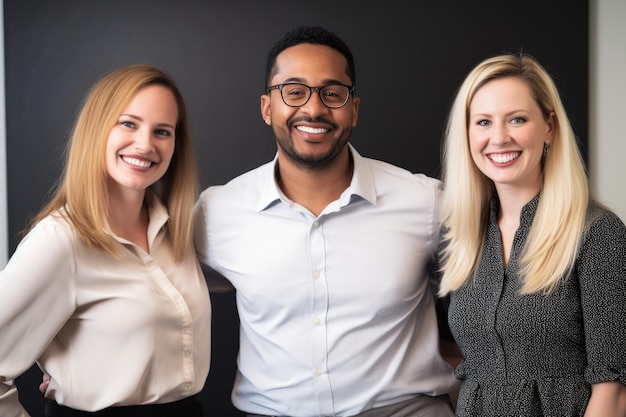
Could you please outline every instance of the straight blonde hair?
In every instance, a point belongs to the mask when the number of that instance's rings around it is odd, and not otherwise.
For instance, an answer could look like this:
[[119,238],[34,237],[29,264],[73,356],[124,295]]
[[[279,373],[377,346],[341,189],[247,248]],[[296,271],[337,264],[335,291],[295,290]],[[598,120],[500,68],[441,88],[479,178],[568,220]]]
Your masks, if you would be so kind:
[[107,75],[95,84],[88,93],[74,125],[65,149],[65,165],[63,173],[49,202],[34,218],[24,233],[28,231],[44,218],[58,211],[71,223],[77,235],[87,246],[115,257],[119,257],[120,245],[110,234],[107,176],[105,161],[105,149],[109,134],[120,116],[137,93],[143,88],[150,85],[160,85],[172,91],[177,103],[178,113],[175,135],[175,149],[168,169],[162,178],[150,187],[159,197],[166,207],[170,218],[167,225],[167,231],[173,247],[175,259],[182,260],[193,248],[193,207],[198,194],[198,180],[197,167],[190,137],[186,107],[181,93],[171,76],[155,66],[138,64],[121,68]]
[[546,121],[554,113],[555,130],[548,154],[544,157],[542,182],[538,207],[519,262],[519,272],[523,279],[522,294],[540,292],[549,293],[571,272],[576,258],[589,202],[589,191],[587,175],[574,133],[555,84],[546,70],[530,55],[503,54],[484,60],[471,71],[459,88],[447,121],[443,149],[443,179],[444,188],[442,208],[442,277],[439,294],[443,296],[464,286],[474,277],[482,255],[489,214],[489,203],[495,194],[495,185],[475,165],[470,153],[467,129],[469,106],[476,92],[489,81],[506,77],[515,77],[527,83]]

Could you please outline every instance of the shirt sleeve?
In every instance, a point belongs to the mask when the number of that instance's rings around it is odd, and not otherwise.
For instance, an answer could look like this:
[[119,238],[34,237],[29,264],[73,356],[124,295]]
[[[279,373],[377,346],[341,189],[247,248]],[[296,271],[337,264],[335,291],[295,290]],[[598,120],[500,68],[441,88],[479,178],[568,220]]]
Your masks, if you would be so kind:
[[440,180],[430,177],[426,177],[422,174],[417,174],[420,175],[427,180],[429,185],[429,190],[432,194],[430,195],[432,203],[432,208],[429,229],[429,239],[428,243],[433,259],[436,258],[439,242],[440,223],[441,215],[441,201],[443,192],[442,183]]
[[209,251],[207,227],[206,208],[206,203],[208,190],[201,193],[199,198],[196,203],[194,209],[194,239],[196,252],[200,263],[204,266],[209,266]]
[[207,282],[210,292],[219,293],[232,291],[233,288],[229,281],[216,271],[211,263],[212,259],[210,252],[210,235],[208,225],[208,205],[211,194],[217,187],[211,187],[204,191],[200,196],[194,208],[194,239],[197,256],[201,264],[203,273]]
[[435,259],[431,266],[432,272],[431,286],[435,299],[435,303],[437,318],[439,332],[441,338],[448,341],[455,342],[453,335],[449,326],[448,317],[448,313],[450,302],[450,293],[443,297],[438,295],[439,288],[442,276],[441,267],[441,254],[446,245],[442,238],[446,230],[441,226],[438,233],[439,241]]
[[626,302],[626,228],[621,220],[612,212],[605,212],[591,221],[580,249],[577,271],[580,284],[582,310],[588,363],[585,376],[589,383],[596,383],[608,381],[619,381],[626,385]]
[[439,253],[443,250],[443,243],[441,240],[442,233],[440,221],[441,217],[442,182],[432,177],[431,181],[433,188],[433,220],[431,225],[432,229],[432,249],[433,254],[427,266],[429,274],[429,278],[431,291],[435,300],[435,307],[440,338],[445,340],[454,342],[448,322],[447,316],[450,296],[440,297],[438,293],[441,278]]
[[0,272],[0,415],[4,417],[18,417],[27,416],[26,412],[20,404],[13,380],[32,366],[71,315],[75,309],[75,298],[73,250],[68,232],[58,223],[44,220],[33,229],[20,243],[4,270]]

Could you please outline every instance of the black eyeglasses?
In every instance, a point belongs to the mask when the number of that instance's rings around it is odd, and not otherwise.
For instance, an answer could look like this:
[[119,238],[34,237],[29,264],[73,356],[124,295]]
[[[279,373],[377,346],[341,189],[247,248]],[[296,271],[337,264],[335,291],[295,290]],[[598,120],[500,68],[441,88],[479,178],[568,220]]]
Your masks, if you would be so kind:
[[335,109],[343,107],[347,102],[355,87],[342,84],[331,84],[319,87],[311,87],[307,85],[299,83],[286,83],[271,86],[267,88],[267,93],[274,89],[279,89],[283,101],[287,106],[294,107],[299,107],[305,105],[309,100],[313,91],[317,91],[323,104],[329,108]]

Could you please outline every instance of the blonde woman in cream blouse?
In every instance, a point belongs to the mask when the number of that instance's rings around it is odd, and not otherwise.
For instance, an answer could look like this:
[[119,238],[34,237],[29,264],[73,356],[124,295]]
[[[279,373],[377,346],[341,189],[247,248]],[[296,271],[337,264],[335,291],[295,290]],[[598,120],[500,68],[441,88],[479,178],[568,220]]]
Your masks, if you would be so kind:
[[202,416],[201,404],[194,396],[202,389],[209,371],[211,306],[207,289],[192,243],[192,208],[197,195],[197,177],[184,102],[177,86],[168,74],[153,66],[134,65],[114,71],[100,80],[90,91],[75,124],[68,146],[65,172],[53,197],[37,216],[0,276],[0,413],[4,417],[29,416],[20,403],[13,381],[36,362],[50,378],[45,404],[47,416],[78,416],[100,410],[104,416]]

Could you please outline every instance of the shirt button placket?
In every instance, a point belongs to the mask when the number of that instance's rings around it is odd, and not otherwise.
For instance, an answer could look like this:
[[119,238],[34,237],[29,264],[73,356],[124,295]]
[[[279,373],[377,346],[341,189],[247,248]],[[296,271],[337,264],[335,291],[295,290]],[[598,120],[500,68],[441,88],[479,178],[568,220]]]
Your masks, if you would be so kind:
[[312,282],[311,287],[313,292],[312,299],[311,321],[312,361],[313,378],[315,386],[320,414],[324,415],[333,410],[332,394],[327,373],[327,327],[328,291],[326,271],[326,261],[324,227],[322,219],[316,219],[311,223],[309,234],[310,262]]

